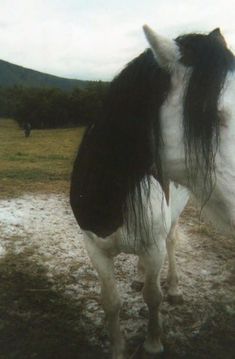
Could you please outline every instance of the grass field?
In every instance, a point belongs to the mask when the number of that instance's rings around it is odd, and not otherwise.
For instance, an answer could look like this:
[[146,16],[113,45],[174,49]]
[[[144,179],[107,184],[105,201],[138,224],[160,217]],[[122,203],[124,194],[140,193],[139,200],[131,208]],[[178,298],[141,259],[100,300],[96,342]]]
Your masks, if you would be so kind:
[[84,131],[83,128],[62,129],[50,130],[33,130],[30,138],[25,138],[23,132],[18,126],[15,121],[8,119],[0,119],[0,197],[13,197],[28,192],[61,192],[68,191],[69,185],[69,180],[74,159]]

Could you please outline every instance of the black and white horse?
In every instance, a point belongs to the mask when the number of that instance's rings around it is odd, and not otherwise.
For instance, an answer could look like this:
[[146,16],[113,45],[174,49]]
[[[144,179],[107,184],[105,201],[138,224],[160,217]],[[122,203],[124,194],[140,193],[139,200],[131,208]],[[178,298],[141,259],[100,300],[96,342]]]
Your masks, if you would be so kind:
[[167,249],[170,263],[169,274],[170,283],[169,290],[171,294],[178,295],[177,280],[174,258],[174,233],[177,220],[188,199],[188,192],[185,187],[192,191],[203,208],[220,228],[233,231],[235,225],[235,60],[220,32],[217,28],[207,35],[195,34],[181,36],[174,40],[164,38],[154,33],[148,26],[144,26],[144,31],[151,48],[132,61],[112,82],[104,109],[103,118],[88,128],[83,139],[74,167],[71,185],[71,204],[75,217],[83,231],[86,248],[100,279],[103,308],[106,314],[113,350],[113,358],[120,359],[125,357],[125,345],[119,324],[120,297],[115,282],[113,267],[113,257],[121,252],[137,254],[145,275],[143,296],[149,310],[149,321],[147,337],[144,344],[144,350],[148,353],[158,353],[162,351],[159,309],[162,299],[159,277]]

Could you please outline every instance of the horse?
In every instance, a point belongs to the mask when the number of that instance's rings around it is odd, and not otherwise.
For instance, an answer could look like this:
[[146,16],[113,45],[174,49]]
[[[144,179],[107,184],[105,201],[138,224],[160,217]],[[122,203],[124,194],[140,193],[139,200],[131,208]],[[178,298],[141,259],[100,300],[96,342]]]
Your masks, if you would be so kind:
[[144,357],[162,352],[160,306],[162,299],[159,276],[167,250],[169,258],[169,276],[171,294],[178,294],[177,279],[174,257],[175,233],[177,220],[188,200],[189,192],[195,196],[203,211],[222,231],[233,232],[235,225],[235,119],[235,62],[233,53],[229,50],[219,27],[207,34],[196,33],[179,36],[173,40],[161,36],[145,24],[143,29],[150,47],[127,65],[111,82],[104,108],[102,117],[87,128],[75,160],[71,178],[70,201],[74,215],[84,234],[84,242],[91,261],[98,274],[101,284],[102,305],[106,315],[112,348],[112,359],[125,359],[125,341],[120,329],[119,316],[121,301],[114,279],[113,258],[121,252],[136,254],[139,258],[139,265],[144,271],[143,297],[149,309],[148,329],[142,352]]

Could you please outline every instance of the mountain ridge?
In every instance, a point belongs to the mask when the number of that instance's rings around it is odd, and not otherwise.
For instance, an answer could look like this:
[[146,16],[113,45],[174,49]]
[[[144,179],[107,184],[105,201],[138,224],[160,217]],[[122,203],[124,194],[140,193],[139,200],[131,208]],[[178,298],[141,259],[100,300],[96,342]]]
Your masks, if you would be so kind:
[[96,82],[94,81],[88,81],[76,79],[69,79],[35,70],[31,69],[0,59],[0,87],[4,88],[15,87],[13,86],[36,87],[47,88],[51,87],[58,88],[65,91],[69,91],[77,87],[83,89],[89,86],[89,84]]

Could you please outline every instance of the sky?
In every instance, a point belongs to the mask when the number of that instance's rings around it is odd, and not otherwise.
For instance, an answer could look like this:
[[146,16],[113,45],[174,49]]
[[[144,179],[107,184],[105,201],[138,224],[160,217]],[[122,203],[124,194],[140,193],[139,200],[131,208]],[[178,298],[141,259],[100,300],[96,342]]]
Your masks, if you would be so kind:
[[29,68],[63,77],[87,80],[111,80],[123,67],[126,63],[139,54],[148,46],[142,30],[143,24],[147,24],[160,34],[174,38],[181,34],[193,32],[208,32],[220,26],[230,48],[235,51],[235,0],[0,0],[0,59]]

